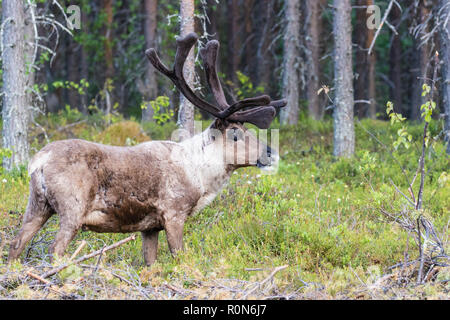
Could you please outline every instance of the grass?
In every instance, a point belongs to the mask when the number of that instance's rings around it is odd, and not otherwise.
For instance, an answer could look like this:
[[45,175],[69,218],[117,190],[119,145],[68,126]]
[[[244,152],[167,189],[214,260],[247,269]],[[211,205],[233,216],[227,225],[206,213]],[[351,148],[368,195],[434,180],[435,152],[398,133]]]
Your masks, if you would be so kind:
[[[292,298],[323,299],[356,298],[360,299],[385,298],[431,299],[448,297],[450,270],[442,269],[437,280],[420,286],[407,285],[399,287],[382,285],[383,276],[390,273],[389,267],[405,259],[405,252],[415,259],[418,254],[417,246],[407,232],[381,215],[380,208],[389,206],[400,210],[406,201],[394,189],[391,180],[406,192],[406,181],[398,163],[392,159],[392,155],[399,160],[407,176],[412,177],[417,166],[419,142],[408,149],[401,147],[391,153],[367,134],[366,129],[374,134],[387,146],[392,146],[398,128],[382,121],[364,120],[356,126],[356,156],[352,159],[335,159],[332,155],[332,122],[305,119],[298,126],[280,128],[280,165],[277,175],[267,175],[254,168],[241,169],[233,174],[230,183],[210,205],[186,222],[184,240],[186,249],[175,258],[170,255],[164,233],[160,233],[160,244],[157,263],[150,268],[143,266],[140,238],[108,253],[99,260],[91,259],[91,266],[74,266],[51,279],[59,287],[82,298],[142,298],[146,297],[157,298],[236,298],[251,286],[266,278],[275,267],[285,265],[289,266],[275,275],[274,281],[256,291],[252,297],[287,296]],[[8,276],[10,286],[0,285],[0,296],[15,298],[59,298],[47,288],[38,287],[20,277],[31,266],[43,270],[49,267],[45,252],[58,227],[58,217],[53,217],[39,233],[24,254],[26,258],[24,264],[6,265],[7,245],[19,228],[27,201],[28,179],[23,169],[0,176],[0,273]],[[446,179],[449,169],[449,160],[442,141],[437,140],[426,156],[428,173],[425,183],[425,213],[433,222],[448,250],[448,228],[450,221],[450,179]],[[68,250],[71,254],[83,238],[89,244],[82,254],[122,239],[128,235],[85,232],[79,234]],[[408,130],[414,135],[414,141],[420,141],[421,125],[408,124]],[[86,122],[77,127],[78,136],[85,137],[87,131],[92,131],[92,124]],[[433,121],[430,127],[433,137],[440,132],[440,123]],[[143,127],[151,138],[155,129],[148,125]],[[45,143],[34,142],[37,150]]]

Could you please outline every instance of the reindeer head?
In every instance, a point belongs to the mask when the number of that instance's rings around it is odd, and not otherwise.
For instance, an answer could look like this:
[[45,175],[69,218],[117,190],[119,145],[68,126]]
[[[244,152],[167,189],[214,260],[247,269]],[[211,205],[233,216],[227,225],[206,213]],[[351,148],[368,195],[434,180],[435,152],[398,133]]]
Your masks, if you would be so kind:
[[185,97],[195,106],[213,115],[216,119],[210,127],[216,133],[211,136],[216,148],[220,148],[225,157],[227,163],[236,167],[249,166],[267,167],[272,163],[267,159],[276,157],[270,147],[256,137],[252,131],[245,128],[244,123],[250,123],[261,129],[268,129],[276,114],[276,108],[284,107],[287,103],[285,99],[273,101],[266,95],[245,99],[229,104],[228,103],[217,75],[216,66],[219,42],[215,40],[209,41],[200,52],[209,86],[215,98],[217,104],[213,105],[199,97],[194,93],[184,79],[183,68],[186,59],[189,52],[198,39],[196,33],[191,33],[182,38],[177,38],[177,49],[173,69],[169,70],[161,61],[153,48],[146,50],[146,55],[155,68],[170,79]]

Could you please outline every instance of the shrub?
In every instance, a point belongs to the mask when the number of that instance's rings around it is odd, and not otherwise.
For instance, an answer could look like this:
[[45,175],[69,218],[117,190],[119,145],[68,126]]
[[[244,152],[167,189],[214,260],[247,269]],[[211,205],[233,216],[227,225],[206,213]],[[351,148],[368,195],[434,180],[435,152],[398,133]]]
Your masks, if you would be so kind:
[[149,136],[145,133],[137,122],[131,121],[123,121],[111,125],[102,132],[98,134],[95,140],[101,143],[106,144],[117,146],[133,145],[144,142],[150,140]]

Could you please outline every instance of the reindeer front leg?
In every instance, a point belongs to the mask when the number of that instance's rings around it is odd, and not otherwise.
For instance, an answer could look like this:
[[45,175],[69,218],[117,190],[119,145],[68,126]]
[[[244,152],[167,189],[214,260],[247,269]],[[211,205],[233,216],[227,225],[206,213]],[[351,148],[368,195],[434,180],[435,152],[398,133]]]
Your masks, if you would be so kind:
[[174,257],[178,251],[183,249],[183,231],[185,219],[178,217],[174,217],[166,222],[165,224],[165,228],[169,249]]
[[157,256],[158,238],[159,230],[148,230],[150,231],[145,231],[141,233],[142,235],[142,245],[144,260],[146,265],[149,266],[153,264],[156,260]]

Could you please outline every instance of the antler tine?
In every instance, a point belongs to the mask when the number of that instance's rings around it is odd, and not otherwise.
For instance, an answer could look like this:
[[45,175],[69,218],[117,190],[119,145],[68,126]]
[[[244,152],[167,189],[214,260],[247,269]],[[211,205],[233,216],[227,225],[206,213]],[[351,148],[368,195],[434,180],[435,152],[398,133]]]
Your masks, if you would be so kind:
[[216,67],[217,61],[218,52],[220,45],[217,40],[212,40],[207,42],[206,46],[200,50],[200,54],[202,59],[206,74],[208,84],[214,96],[216,101],[221,109],[224,110],[228,109],[230,106],[227,102],[219,79],[217,75]]
[[282,100],[271,101],[269,105],[256,107],[249,110],[236,112],[232,114],[227,118],[229,121],[240,122],[244,123],[245,122],[251,123],[262,129],[267,129],[270,125],[276,115],[277,109],[286,106],[288,100],[284,99],[280,99]]
[[287,100],[285,99],[280,99],[282,100],[271,101],[269,105],[274,107],[277,108],[285,107],[287,104]]
[[276,115],[276,111],[275,107],[271,106],[264,106],[260,107],[253,108],[249,110],[237,112],[229,116],[227,120],[234,122],[239,122],[243,123],[246,122],[251,123],[255,125],[261,129],[265,129],[269,128],[271,123]]
[[270,104],[271,100],[269,96],[267,95],[262,95],[262,96],[251,98],[244,99],[239,101],[235,103],[225,110],[221,112],[220,113],[221,118],[225,118],[242,109],[249,107],[253,107],[266,106]]
[[214,116],[220,118],[220,109],[197,96],[195,94],[186,82],[183,73],[183,67],[190,50],[197,40],[197,35],[194,33],[190,33],[182,38],[177,38],[177,48],[173,70],[170,70],[163,64],[153,48],[146,50],[146,55],[154,67],[159,71],[170,79],[184,96],[192,103],[196,106],[210,113]]
[[223,109],[220,113],[220,118],[225,118],[238,111],[244,108],[251,107],[255,107],[269,105],[271,101],[269,96],[265,95],[258,97],[245,99],[237,102],[230,106],[227,102],[219,79],[217,75],[216,67],[218,52],[220,45],[217,40],[210,40],[200,52],[203,62],[209,86],[218,104]]
[[163,74],[172,79],[173,75],[173,71],[169,70],[161,61],[154,48],[150,48],[145,51],[145,53],[149,60],[156,69]]

